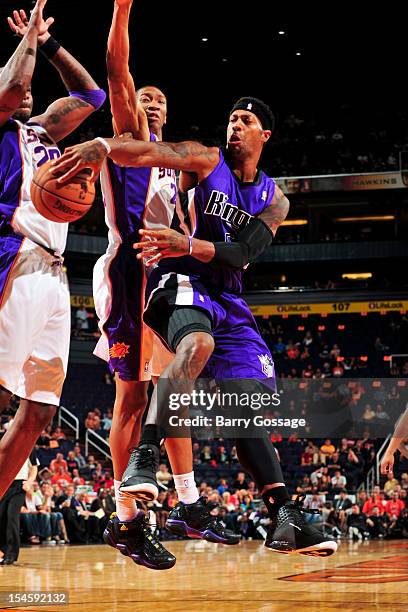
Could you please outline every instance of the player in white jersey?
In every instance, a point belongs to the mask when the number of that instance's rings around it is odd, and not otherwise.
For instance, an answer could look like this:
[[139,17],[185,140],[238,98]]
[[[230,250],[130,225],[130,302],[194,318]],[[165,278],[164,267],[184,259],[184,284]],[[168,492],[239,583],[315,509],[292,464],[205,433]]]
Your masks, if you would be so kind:
[[[22,398],[13,425],[0,442],[0,499],[29,454],[42,430],[50,422],[58,406],[67,366],[70,334],[70,303],[67,279],[61,263],[69,224],[54,223],[43,218],[36,210],[30,198],[30,183],[36,169],[49,160],[60,156],[57,143],[73,131],[93,112],[103,104],[105,95],[85,69],[49,34],[48,29],[54,20],[42,18],[46,0],[37,0],[29,21],[23,11],[14,11],[14,20],[9,18],[9,24],[13,32],[23,38],[15,52],[0,73],[0,411],[7,407],[12,394]],[[55,101],[43,114],[30,119],[33,103],[30,87],[38,48],[58,71],[70,95]]]

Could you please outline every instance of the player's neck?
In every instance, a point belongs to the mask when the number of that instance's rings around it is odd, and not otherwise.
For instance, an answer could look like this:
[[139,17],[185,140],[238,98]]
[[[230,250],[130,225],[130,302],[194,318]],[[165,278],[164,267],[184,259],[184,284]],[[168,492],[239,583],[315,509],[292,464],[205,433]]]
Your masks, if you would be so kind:
[[152,129],[152,133],[156,136],[159,141],[162,141],[162,130],[163,129],[159,128],[156,130]]
[[253,160],[230,160],[230,167],[234,174],[238,177],[241,182],[247,182],[249,183],[254,181],[257,175],[257,161]]

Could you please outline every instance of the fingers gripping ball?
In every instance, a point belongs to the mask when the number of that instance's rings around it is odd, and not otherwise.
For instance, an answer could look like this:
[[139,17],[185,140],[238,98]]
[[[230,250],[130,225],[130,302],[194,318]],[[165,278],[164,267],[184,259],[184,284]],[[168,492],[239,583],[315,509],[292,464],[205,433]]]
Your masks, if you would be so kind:
[[63,173],[55,175],[50,173],[50,162],[47,162],[38,169],[33,178],[31,186],[31,197],[34,205],[38,212],[48,220],[59,223],[73,222],[79,219],[88,212],[94,202],[95,194],[95,187],[91,180],[92,171],[87,169],[81,171],[74,177],[64,183],[58,183],[57,178]]

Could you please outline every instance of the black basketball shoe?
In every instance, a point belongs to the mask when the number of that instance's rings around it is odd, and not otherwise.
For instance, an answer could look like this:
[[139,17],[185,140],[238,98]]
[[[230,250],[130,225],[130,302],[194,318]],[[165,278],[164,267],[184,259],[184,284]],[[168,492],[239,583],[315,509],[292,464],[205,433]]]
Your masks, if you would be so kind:
[[128,465],[124,473],[120,489],[124,494],[137,500],[146,501],[154,501],[158,495],[158,484],[156,478],[156,474],[159,464],[159,448],[153,444],[143,443],[134,449],[129,460]]
[[149,528],[147,520],[143,513],[139,512],[135,519],[131,521],[120,521],[114,512],[104,531],[103,536],[105,543],[120,551],[124,555],[130,557],[136,564],[144,566],[151,569],[160,570],[168,569],[174,566],[176,562],[176,558],[168,551],[163,546],[152,534]]
[[204,539],[211,542],[231,545],[238,544],[240,540],[240,536],[224,528],[220,520],[216,516],[209,514],[214,507],[205,497],[200,497],[194,504],[186,504],[179,502],[170,512],[166,523],[166,527],[169,532],[176,535],[186,536],[193,538]]
[[304,495],[298,495],[295,501],[289,500],[279,509],[276,524],[272,524],[269,528],[265,544],[267,548],[276,552],[287,554],[300,554],[319,557],[328,556],[336,552],[337,548],[337,543],[324,535],[321,531],[306,521],[303,513],[319,514],[318,510],[307,510],[303,506]]

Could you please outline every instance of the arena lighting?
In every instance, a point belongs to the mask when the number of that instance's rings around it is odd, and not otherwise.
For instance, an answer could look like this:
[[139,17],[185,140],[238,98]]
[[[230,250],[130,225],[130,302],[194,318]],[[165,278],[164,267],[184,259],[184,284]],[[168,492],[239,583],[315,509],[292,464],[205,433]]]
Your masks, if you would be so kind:
[[406,381],[404,380],[398,380],[397,382],[397,386],[400,387],[405,387],[406,385]]
[[287,220],[283,221],[282,226],[301,226],[309,224],[307,219],[294,219],[292,220]]
[[326,328],[326,326],[324,325],[319,325],[318,327],[318,331],[324,331]]
[[200,40],[203,42],[207,42],[208,40],[208,38],[204,37]]
[[345,325],[338,325],[338,330],[343,330],[345,329]]
[[366,356],[360,356],[359,359],[364,362],[367,362],[368,361],[368,357]]
[[370,272],[364,272],[360,273],[346,273],[342,274],[342,278],[344,279],[353,280],[363,280],[372,278],[373,274]]
[[298,326],[297,329],[299,331],[304,331],[305,327],[303,326]]
[[377,221],[391,221],[395,220],[395,215],[374,215],[370,216],[360,216],[346,217],[334,218],[334,222],[354,222]]
[[384,361],[386,362],[390,362],[392,360],[391,356],[387,355],[389,356],[385,355],[383,358]]
[[373,388],[377,388],[381,387],[381,381],[377,380],[372,382],[372,386]]
[[337,362],[342,362],[344,361],[344,357],[342,356],[337,356],[336,359]]
[[282,30],[277,33],[280,35],[284,35],[285,33],[286,32]]

